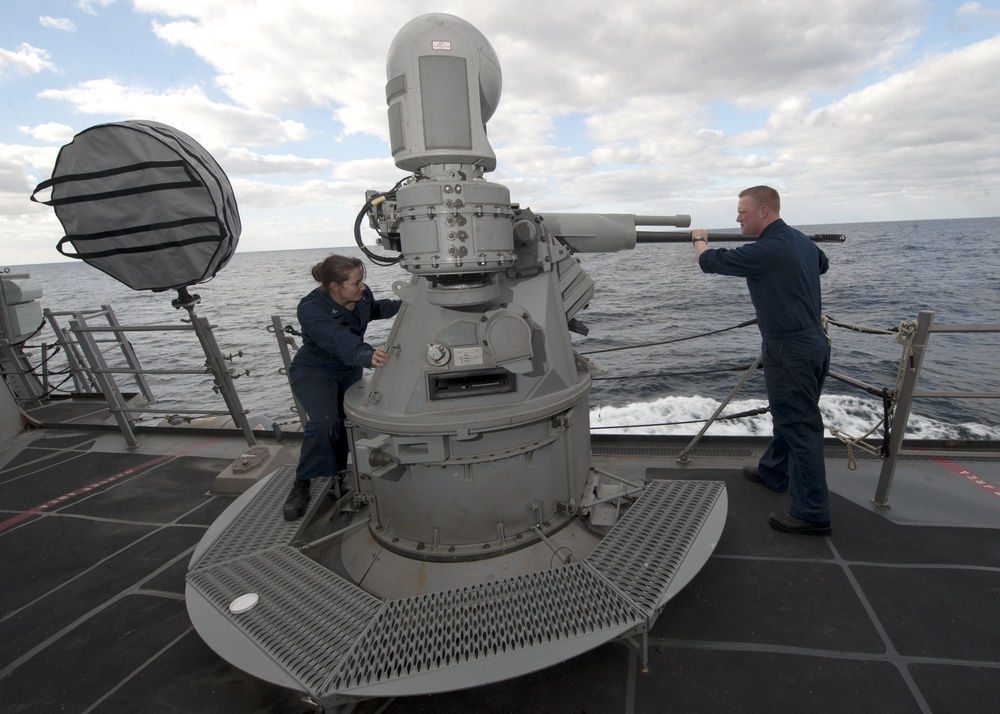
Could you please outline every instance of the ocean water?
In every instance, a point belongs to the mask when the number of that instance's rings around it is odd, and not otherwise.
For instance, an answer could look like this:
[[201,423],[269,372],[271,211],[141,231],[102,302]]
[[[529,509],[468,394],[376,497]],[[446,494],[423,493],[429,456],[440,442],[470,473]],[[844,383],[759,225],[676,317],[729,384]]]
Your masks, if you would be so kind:
[[[702,274],[688,244],[641,244],[631,251],[580,255],[583,266],[598,285],[590,305],[576,316],[588,326],[588,336],[573,335],[574,348],[605,367],[591,391],[591,428],[612,433],[694,434],[722,402],[758,354],[761,341],[755,325],[729,330],[755,317],[743,279]],[[1000,218],[797,226],[807,233],[844,233],[846,242],[820,244],[830,259],[830,271],[823,278],[824,312],[836,321],[884,331],[916,318],[921,310],[933,310],[935,324],[1000,324]],[[202,297],[195,313],[210,320],[223,353],[231,356],[241,403],[253,416],[292,421],[292,401],[275,336],[268,331],[272,314],[294,327],[297,300],[315,286],[308,270],[331,251],[361,255],[354,246],[327,250],[288,250],[237,254],[213,280],[190,289]],[[135,292],[87,264],[75,262],[6,267],[13,272],[27,272],[43,287],[42,305],[58,312],[93,309],[110,303],[123,325],[176,324],[188,314],[169,305],[174,293]],[[926,354],[919,389],[1000,393],[1000,333],[934,334]],[[1000,400],[987,398],[922,399],[916,401],[906,435],[915,438],[1000,439]],[[832,327],[833,349],[832,370],[878,388],[894,386],[902,349],[895,337]],[[826,425],[856,436],[875,426],[882,413],[881,400],[831,377],[820,401]],[[203,370],[204,359],[192,332],[135,332],[129,337],[145,369]],[[206,374],[149,376],[159,408],[190,414],[225,408]],[[725,409],[723,416],[766,407],[762,372],[757,370]],[[722,435],[770,434],[770,418],[767,414],[717,422],[708,433]],[[369,265],[367,281],[377,296],[391,297],[391,283],[409,277],[400,267]],[[47,327],[28,343],[35,365],[42,360],[42,344],[55,341]],[[368,341],[379,345],[390,329],[390,320],[371,324]],[[61,354],[46,365],[51,373],[65,369]],[[49,381],[56,386],[64,377],[53,373]]]

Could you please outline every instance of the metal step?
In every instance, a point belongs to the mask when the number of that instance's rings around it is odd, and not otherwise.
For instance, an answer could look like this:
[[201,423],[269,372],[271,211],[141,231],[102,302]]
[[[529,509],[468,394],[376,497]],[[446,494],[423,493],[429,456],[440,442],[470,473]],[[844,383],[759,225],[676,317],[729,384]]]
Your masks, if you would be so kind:
[[[585,560],[611,581],[616,589],[641,608],[647,617],[655,618],[676,588],[670,588],[680,567],[698,538],[714,507],[726,491],[723,482],[661,480],[650,483],[639,498]],[[713,551],[723,523],[719,523],[714,536],[706,535],[711,542],[702,544]]]
[[[229,508],[203,539],[203,543],[210,542],[211,546],[204,553],[200,547],[192,560],[192,566],[200,569],[272,547],[291,544],[297,540],[299,532],[310,522],[313,511],[321,507],[331,479],[327,478],[312,479],[310,491],[311,497],[304,517],[295,521],[284,521],[283,506],[295,477],[295,465],[290,464],[281,467],[248,491]],[[231,511],[234,517],[226,520]]]

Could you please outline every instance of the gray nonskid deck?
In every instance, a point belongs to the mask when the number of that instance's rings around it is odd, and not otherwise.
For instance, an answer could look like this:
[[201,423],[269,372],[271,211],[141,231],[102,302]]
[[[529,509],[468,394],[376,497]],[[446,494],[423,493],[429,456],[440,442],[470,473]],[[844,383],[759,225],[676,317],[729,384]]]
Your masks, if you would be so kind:
[[[312,560],[292,545],[300,528],[283,521],[279,509],[292,473],[286,466],[276,473],[199,559],[187,577],[190,598],[192,588],[248,641],[318,701],[335,702],[347,698],[426,693],[471,686],[516,676],[562,661],[617,637],[647,630],[665,601],[670,582],[725,488],[720,482],[653,482],[588,558],[564,566],[512,578],[396,600],[380,600]],[[233,615],[228,605],[245,593],[257,593],[260,604],[248,612]],[[318,508],[320,499],[315,498],[310,509]]]
[[[726,527],[708,563],[663,609],[649,633],[649,672],[637,672],[638,652],[616,640],[521,678],[441,694],[374,700],[353,710],[389,714],[464,714],[471,711],[620,712],[632,714],[672,711],[769,713],[807,708],[818,714],[876,710],[918,714],[993,714],[1000,691],[1000,650],[990,624],[1000,586],[1000,527],[943,526],[930,517],[924,526],[893,522],[918,495],[932,493],[935,508],[975,497],[996,512],[1000,498],[936,461],[904,459],[894,485],[892,510],[874,509],[868,501],[878,464],[848,472],[841,457],[827,462],[834,502],[834,534],[829,539],[780,535],[767,526],[767,513],[782,508],[788,499],[747,481],[738,471],[745,458],[699,453],[691,466],[679,466],[673,458],[619,456],[655,445],[639,441],[602,458],[600,467],[633,480],[724,480],[728,489]],[[4,530],[0,554],[7,584],[0,627],[4,663],[0,669],[0,711],[64,711],[82,714],[263,711],[302,714],[304,685],[291,679],[280,687],[233,667],[194,632],[181,602],[188,559],[198,530],[212,532],[229,497],[211,496],[207,491],[226,451],[215,443],[196,452],[212,459],[187,457],[94,490]],[[0,497],[7,518],[147,461],[149,454],[178,452],[177,434],[145,436],[143,454],[128,455],[115,441],[41,430],[4,449]],[[316,564],[293,544],[303,537],[280,517],[287,484],[276,486],[266,511],[286,542],[275,576],[300,582]],[[355,631],[334,632],[335,652],[315,686],[334,688],[341,669],[356,668],[343,648]],[[1000,484],[999,466],[961,449],[951,459],[992,484]],[[216,551],[213,569],[252,556],[238,550],[234,534],[232,552]],[[352,606],[348,594],[335,590],[312,610]],[[374,634],[381,621],[365,614],[357,625]],[[67,462],[63,450],[76,447],[91,453]],[[681,449],[664,438],[656,450],[676,454]],[[685,577],[683,563],[671,579],[671,593]],[[857,501],[836,489],[858,483]],[[246,446],[237,439],[226,448],[236,455]],[[375,613],[389,623],[389,614],[377,600]],[[255,569],[272,567],[269,553]],[[260,524],[241,537],[259,537]],[[391,679],[375,683],[387,687],[405,680]],[[308,572],[286,570],[295,561]],[[943,500],[934,485],[953,495]],[[241,648],[259,650],[247,638]],[[762,451],[767,440],[748,446]],[[213,577],[229,579],[222,568]]]

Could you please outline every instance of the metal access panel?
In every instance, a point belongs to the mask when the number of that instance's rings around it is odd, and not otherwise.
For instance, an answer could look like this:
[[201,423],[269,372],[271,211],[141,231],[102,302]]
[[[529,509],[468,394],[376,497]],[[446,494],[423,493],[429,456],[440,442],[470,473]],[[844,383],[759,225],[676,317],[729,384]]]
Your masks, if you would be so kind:
[[517,391],[516,376],[505,369],[499,368],[483,370],[445,373],[436,373],[428,374],[428,398],[432,401],[499,394]]

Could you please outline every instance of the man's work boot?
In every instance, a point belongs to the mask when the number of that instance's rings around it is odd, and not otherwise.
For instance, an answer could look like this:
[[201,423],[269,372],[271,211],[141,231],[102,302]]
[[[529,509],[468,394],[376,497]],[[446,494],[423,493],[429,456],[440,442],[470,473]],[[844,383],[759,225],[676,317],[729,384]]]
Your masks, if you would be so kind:
[[283,512],[285,521],[293,521],[301,518],[309,501],[310,479],[295,479],[293,485],[284,505]]

